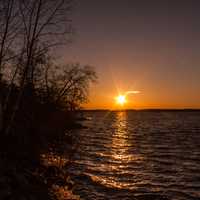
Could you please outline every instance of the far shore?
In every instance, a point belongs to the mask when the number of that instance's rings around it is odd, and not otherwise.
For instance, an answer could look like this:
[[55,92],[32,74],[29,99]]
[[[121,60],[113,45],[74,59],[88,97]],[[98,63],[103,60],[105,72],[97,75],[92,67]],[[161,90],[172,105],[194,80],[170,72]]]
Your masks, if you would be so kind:
[[79,111],[84,112],[102,112],[109,111],[113,112],[124,111],[139,112],[167,112],[165,111],[170,112],[200,112],[200,108],[185,108],[181,109],[177,108],[178,109],[170,108],[164,108],[158,109],[151,108],[149,109],[117,109],[113,110],[107,109],[83,109]]

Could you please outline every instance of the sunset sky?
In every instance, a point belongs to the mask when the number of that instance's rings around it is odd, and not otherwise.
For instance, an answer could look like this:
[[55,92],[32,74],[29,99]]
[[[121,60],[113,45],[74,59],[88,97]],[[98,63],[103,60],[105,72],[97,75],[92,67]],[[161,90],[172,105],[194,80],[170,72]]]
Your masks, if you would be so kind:
[[133,94],[128,96],[127,101],[123,108],[143,109],[141,108],[200,108],[200,1],[190,0],[186,1],[182,0],[172,0],[154,1],[142,0],[138,1],[130,0],[81,0],[76,3],[72,18],[74,27],[76,31],[73,41],[64,51],[64,60],[67,62],[77,62],[94,66],[99,78],[98,83],[92,86],[90,92],[90,102],[85,107],[91,109],[99,109],[103,108],[114,109],[118,107],[115,103],[115,98],[119,92],[123,94],[127,91],[140,90],[140,94]]

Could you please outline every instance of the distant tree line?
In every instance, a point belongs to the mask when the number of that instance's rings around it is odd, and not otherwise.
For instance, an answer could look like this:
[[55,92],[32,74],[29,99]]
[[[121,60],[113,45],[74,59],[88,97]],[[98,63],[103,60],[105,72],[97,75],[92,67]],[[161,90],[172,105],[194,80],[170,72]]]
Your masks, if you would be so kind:
[[69,42],[73,32],[71,25],[70,15],[72,7],[72,0],[0,0],[0,89],[0,130],[3,134],[7,135],[11,134],[13,129],[16,129],[16,125],[20,119],[27,115],[31,124],[36,112],[41,112],[36,109],[42,107],[42,105],[50,108],[54,107],[59,109],[70,110],[77,110],[83,102],[87,101],[89,84],[97,79],[96,75],[91,66],[83,66],[79,64],[68,64],[62,65],[56,64],[55,56],[53,56],[60,46],[65,45]]

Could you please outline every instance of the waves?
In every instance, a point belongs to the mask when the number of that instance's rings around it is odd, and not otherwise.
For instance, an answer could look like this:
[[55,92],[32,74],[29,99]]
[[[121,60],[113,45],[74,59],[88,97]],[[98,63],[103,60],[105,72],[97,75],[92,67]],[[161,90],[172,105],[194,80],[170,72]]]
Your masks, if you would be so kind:
[[109,113],[99,112],[90,113],[87,116],[89,120],[84,123],[88,128],[78,132],[80,139],[80,144],[71,169],[75,181],[78,187],[76,192],[84,199],[122,199],[155,199],[181,199],[185,200],[192,199],[200,199],[200,114],[189,112],[185,113],[167,112],[111,112]]

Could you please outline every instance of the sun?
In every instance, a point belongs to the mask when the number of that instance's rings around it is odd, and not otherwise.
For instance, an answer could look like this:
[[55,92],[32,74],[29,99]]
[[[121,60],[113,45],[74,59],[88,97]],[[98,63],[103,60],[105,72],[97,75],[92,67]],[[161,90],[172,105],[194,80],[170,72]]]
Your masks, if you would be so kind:
[[116,97],[116,103],[121,105],[122,107],[126,102],[126,96],[124,95],[120,95]]

